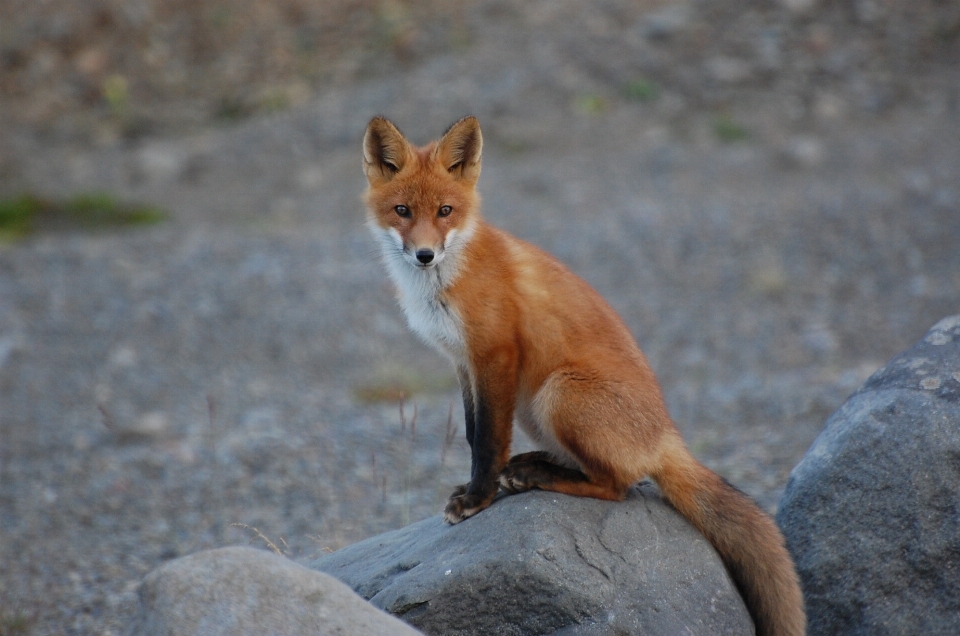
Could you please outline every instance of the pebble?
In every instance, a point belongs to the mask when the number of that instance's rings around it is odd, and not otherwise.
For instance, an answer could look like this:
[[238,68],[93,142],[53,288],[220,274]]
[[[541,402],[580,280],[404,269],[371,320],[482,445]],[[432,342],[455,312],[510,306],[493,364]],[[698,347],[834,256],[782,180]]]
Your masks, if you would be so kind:
[[818,4],[818,0],[778,0],[779,4],[793,14],[797,16],[805,16],[811,14]]
[[706,61],[704,65],[707,73],[709,77],[718,82],[726,84],[738,84],[743,83],[749,80],[753,77],[753,68],[751,64],[745,60],[739,58],[724,56],[714,56]]
[[154,142],[142,148],[137,154],[137,165],[142,173],[151,181],[161,182],[173,180],[182,172],[187,160],[186,155],[171,145],[158,142]]
[[848,108],[845,100],[837,94],[827,92],[825,93],[819,93],[815,98],[812,111],[815,117],[820,121],[829,122],[840,120]]
[[672,37],[686,28],[691,20],[691,7],[685,2],[675,2],[663,8],[646,14],[643,21],[643,34],[650,39],[660,39]]
[[825,150],[823,142],[819,138],[808,136],[794,136],[789,139],[781,151],[788,164],[799,168],[810,169],[816,168],[822,165],[825,159]]

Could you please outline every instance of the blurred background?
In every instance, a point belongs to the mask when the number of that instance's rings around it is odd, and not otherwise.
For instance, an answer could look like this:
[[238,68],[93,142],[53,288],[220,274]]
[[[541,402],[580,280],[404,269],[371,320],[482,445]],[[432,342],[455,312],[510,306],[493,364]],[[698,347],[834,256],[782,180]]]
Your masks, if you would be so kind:
[[448,363],[409,335],[363,223],[360,139],[370,116],[386,114],[416,143],[425,143],[466,113],[479,116],[485,140],[481,190],[488,220],[551,251],[598,289],[623,315],[657,372],[678,425],[698,457],[773,512],[793,467],[834,411],[867,377],[960,303],[960,4],[945,0],[461,0],[0,0],[0,634],[121,634],[136,609],[139,578],[164,561],[205,548],[248,543],[301,559],[437,513],[453,486],[466,480],[470,469],[456,382]]

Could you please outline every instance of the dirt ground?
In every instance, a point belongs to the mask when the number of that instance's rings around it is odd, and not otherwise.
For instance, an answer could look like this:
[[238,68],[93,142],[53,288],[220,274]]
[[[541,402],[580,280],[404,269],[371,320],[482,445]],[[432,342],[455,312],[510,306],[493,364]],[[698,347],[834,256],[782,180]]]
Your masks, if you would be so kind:
[[600,291],[624,316],[661,379],[673,415],[697,457],[773,511],[793,467],[831,414],[872,372],[960,305],[960,14],[955,3],[809,0],[692,2],[605,0],[585,6],[572,0],[446,2],[249,0],[234,3],[0,0],[0,199],[28,193],[54,201],[94,192],[167,209],[166,223],[134,228],[47,229],[0,244],[0,634],[119,634],[134,610],[139,577],[165,560],[206,548],[250,542],[300,559],[439,512],[450,489],[470,473],[455,380],[446,362],[409,336],[363,224],[359,139],[370,116],[384,114],[422,143],[468,112],[480,117],[485,143],[481,190],[488,220],[553,252]]

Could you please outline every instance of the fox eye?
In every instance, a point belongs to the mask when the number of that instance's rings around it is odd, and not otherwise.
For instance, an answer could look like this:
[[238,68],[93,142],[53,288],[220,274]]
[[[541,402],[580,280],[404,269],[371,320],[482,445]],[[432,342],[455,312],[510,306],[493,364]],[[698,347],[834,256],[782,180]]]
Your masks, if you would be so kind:
[[444,217],[449,216],[452,212],[452,207],[448,205],[443,205],[440,209],[437,216]]
[[410,209],[404,205],[398,205],[394,207],[394,210],[398,216],[405,218],[409,218],[411,215]]

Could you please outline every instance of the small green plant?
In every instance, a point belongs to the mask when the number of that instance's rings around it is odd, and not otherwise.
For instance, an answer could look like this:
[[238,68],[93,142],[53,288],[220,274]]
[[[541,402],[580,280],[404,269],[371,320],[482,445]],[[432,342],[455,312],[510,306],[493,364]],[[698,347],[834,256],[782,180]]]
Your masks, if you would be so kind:
[[259,102],[260,110],[269,113],[284,110],[290,106],[291,100],[288,94],[282,89],[274,89],[265,92],[260,98]]
[[462,52],[467,50],[474,42],[474,38],[469,28],[464,23],[458,23],[450,30],[449,41],[452,48],[456,51]]
[[216,107],[214,115],[216,119],[228,122],[239,120],[251,114],[252,110],[241,98],[233,96],[224,96],[219,101]]
[[946,20],[940,24],[936,29],[936,34],[942,42],[950,42],[959,38],[960,38],[960,16],[956,16],[951,20]]
[[660,90],[659,86],[653,81],[641,78],[627,84],[624,89],[624,93],[628,98],[642,102],[649,102],[654,100],[659,96]]
[[25,636],[30,633],[36,621],[36,616],[19,609],[15,610],[0,609],[0,636]]
[[64,202],[64,216],[81,226],[89,228],[112,226],[132,226],[154,224],[160,222],[165,219],[165,213],[158,208],[151,206],[135,204],[122,204],[111,195],[106,193],[87,193],[78,195]]
[[43,208],[42,201],[31,195],[22,195],[11,199],[0,200],[0,239],[7,241],[18,239],[30,232],[31,228],[31,221]]
[[117,74],[112,74],[105,78],[102,85],[102,93],[112,115],[117,118],[123,118],[128,114],[129,108],[129,87],[127,79],[121,75]]
[[601,113],[607,110],[608,105],[606,100],[601,96],[594,94],[585,94],[578,97],[576,103],[577,110],[583,113],[592,115]]
[[375,40],[376,48],[391,50],[402,54],[415,36],[413,19],[408,8],[405,3],[394,0],[383,0],[378,6],[375,13],[376,19],[376,29]]
[[736,121],[729,116],[724,114],[714,118],[713,123],[713,132],[721,142],[727,143],[743,141],[749,138],[749,132],[746,127]]
[[534,149],[534,146],[528,140],[518,137],[507,137],[499,139],[501,147],[510,154],[517,155],[528,152]]
[[78,194],[63,200],[42,198],[32,194],[25,194],[7,199],[0,199],[0,240],[9,241],[19,239],[38,231],[58,229],[78,229],[87,231],[117,227],[127,227],[156,224],[168,218],[164,211],[154,206],[124,203],[107,193],[96,192]]
[[230,7],[223,5],[219,5],[209,12],[209,21],[214,27],[221,30],[226,29],[229,25],[233,16]]

